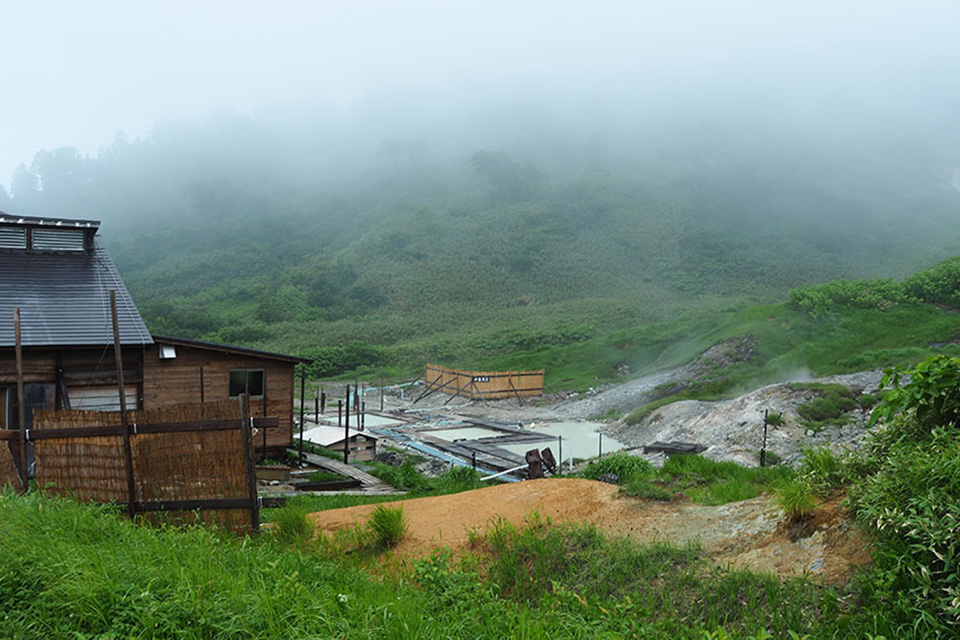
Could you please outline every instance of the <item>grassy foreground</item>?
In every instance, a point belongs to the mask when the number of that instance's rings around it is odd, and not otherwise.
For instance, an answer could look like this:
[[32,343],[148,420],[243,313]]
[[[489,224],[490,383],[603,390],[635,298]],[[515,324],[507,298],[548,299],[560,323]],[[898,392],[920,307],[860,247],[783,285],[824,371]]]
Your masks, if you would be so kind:
[[[960,630],[960,421],[960,359],[938,356],[909,369],[889,373],[892,388],[875,413],[879,423],[858,453],[843,457],[824,451],[811,453],[792,480],[816,495],[845,489],[853,512],[874,541],[874,562],[841,592],[799,577],[785,581],[748,572],[712,569],[696,547],[642,546],[631,540],[608,538],[593,527],[554,525],[534,515],[520,528],[501,522],[471,537],[470,552],[459,560],[443,549],[412,563],[384,562],[388,547],[403,533],[402,511],[385,509],[371,539],[358,534],[314,540],[303,516],[292,509],[276,519],[276,531],[244,540],[197,527],[157,528],[133,524],[112,507],[83,505],[37,493],[24,496],[0,493],[0,637],[19,638],[568,638],[873,638],[955,638]],[[777,482],[775,477],[747,478],[723,465],[690,465],[685,462],[668,474],[684,487],[696,476],[711,483]],[[644,483],[648,470],[619,460],[613,470]],[[788,492],[778,502],[785,512],[803,516],[804,503]]]
[[0,501],[0,609],[0,636],[22,638],[465,638],[592,638],[643,637],[647,638],[766,637],[764,629],[781,637],[790,630],[808,633],[838,612],[839,595],[801,579],[787,582],[744,572],[707,571],[697,548],[641,547],[627,540],[609,540],[592,528],[554,527],[536,518],[521,530],[502,524],[474,540],[474,553],[460,564],[443,552],[386,575],[361,569],[372,564],[370,554],[337,555],[338,546],[327,543],[282,544],[276,535],[240,540],[197,528],[176,529],[135,526],[111,508],[78,505],[70,501],[36,495],[21,497],[8,493]]

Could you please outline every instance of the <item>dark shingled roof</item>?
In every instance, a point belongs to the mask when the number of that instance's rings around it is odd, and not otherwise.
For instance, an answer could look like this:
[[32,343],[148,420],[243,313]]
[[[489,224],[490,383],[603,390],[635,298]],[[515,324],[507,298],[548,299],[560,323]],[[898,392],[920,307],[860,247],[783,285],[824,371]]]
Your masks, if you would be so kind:
[[[101,244],[99,237],[94,236],[92,252],[41,252],[9,250],[0,251],[0,348],[14,346],[14,308],[19,306],[21,318],[21,339],[23,347],[56,346],[106,345],[114,343],[110,306],[110,290],[116,291],[120,344],[152,344],[153,340],[120,277],[115,265]],[[37,224],[36,219],[20,219],[29,224]],[[14,222],[9,217],[3,222]],[[94,229],[100,223],[93,222]]]
[[228,345],[204,341],[164,336],[154,334],[152,337],[157,344],[179,345],[229,354],[282,361],[294,363],[309,364],[314,361],[310,358],[252,349],[233,345]]

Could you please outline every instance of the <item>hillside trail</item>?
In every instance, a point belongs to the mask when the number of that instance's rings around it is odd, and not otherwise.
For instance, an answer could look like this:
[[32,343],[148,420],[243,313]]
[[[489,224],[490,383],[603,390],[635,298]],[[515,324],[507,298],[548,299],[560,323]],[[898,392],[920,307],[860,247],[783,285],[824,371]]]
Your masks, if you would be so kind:
[[[520,526],[535,513],[555,523],[579,523],[593,525],[610,535],[631,537],[643,543],[668,542],[677,546],[697,542],[714,566],[744,568],[784,577],[807,576],[832,585],[843,584],[857,569],[869,563],[869,553],[865,538],[835,498],[820,505],[811,520],[801,527],[787,527],[779,511],[766,496],[719,506],[703,506],[686,501],[662,503],[621,496],[614,485],[584,479],[551,478],[501,485],[451,495],[421,498],[390,503],[402,508],[409,528],[406,538],[392,551],[397,560],[424,557],[437,547],[448,547],[458,555],[467,549],[470,532],[483,532],[500,520]],[[363,523],[375,505],[367,505],[308,514],[320,536]]]

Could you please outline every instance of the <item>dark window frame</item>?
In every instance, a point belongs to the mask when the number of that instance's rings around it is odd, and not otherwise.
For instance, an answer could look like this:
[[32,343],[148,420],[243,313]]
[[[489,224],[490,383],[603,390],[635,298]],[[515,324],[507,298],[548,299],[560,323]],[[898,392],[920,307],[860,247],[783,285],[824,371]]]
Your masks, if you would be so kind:
[[[228,376],[228,397],[233,398],[238,397],[243,393],[248,392],[250,398],[261,398],[265,397],[266,387],[266,371],[262,368],[255,369],[230,369]],[[243,374],[242,382],[238,377]]]

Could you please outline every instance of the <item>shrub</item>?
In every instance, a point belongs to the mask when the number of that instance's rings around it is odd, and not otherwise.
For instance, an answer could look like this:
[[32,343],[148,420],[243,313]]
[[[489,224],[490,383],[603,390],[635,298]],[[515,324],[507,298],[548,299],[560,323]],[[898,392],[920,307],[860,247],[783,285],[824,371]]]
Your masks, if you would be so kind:
[[846,481],[848,476],[846,468],[841,457],[828,446],[805,449],[798,470],[816,495],[824,496],[832,490],[841,487]]
[[769,426],[781,426],[785,424],[784,420],[781,413],[768,413],[766,416],[766,421]]
[[816,316],[825,314],[836,307],[871,308],[885,310],[897,304],[912,300],[904,285],[887,279],[853,281],[840,280],[794,289],[789,292],[789,302],[796,308]]
[[674,495],[670,490],[650,479],[635,479],[626,484],[624,491],[625,494],[633,497],[650,500],[663,501],[671,501]]
[[309,378],[328,378],[353,371],[363,366],[382,366],[389,362],[386,350],[380,347],[360,342],[351,342],[345,345],[339,346],[319,347],[305,351],[303,355],[311,359],[311,363],[305,367]]
[[312,523],[307,519],[306,514],[302,509],[287,507],[277,510],[273,517],[277,540],[285,544],[292,545],[302,544],[312,538],[314,531]]
[[776,503],[780,507],[788,521],[797,522],[807,518],[817,504],[811,486],[801,479],[793,479],[780,481],[774,485],[773,490]]
[[960,359],[936,355],[910,369],[897,368],[886,372],[883,383],[893,386],[873,413],[872,422],[880,426],[871,432],[860,454],[851,461],[852,472],[863,476],[851,485],[848,497],[860,523],[873,532],[877,542],[872,570],[864,579],[864,593],[874,608],[884,614],[895,633],[913,637],[956,637],[960,630],[960,509],[960,432],[957,422],[960,412],[960,389],[956,383],[960,374]]
[[481,475],[477,470],[467,466],[454,466],[437,479],[437,484],[441,491],[450,493],[469,490],[479,488],[486,485],[480,480]]
[[371,511],[366,524],[373,534],[376,546],[382,549],[391,548],[400,542],[407,533],[408,527],[402,507],[388,507],[384,505],[378,505]]
[[956,308],[960,306],[960,258],[952,258],[931,268],[915,274],[905,280],[904,287],[907,294],[927,302],[943,304]]
[[871,416],[871,424],[903,414],[915,419],[906,423],[915,425],[917,429],[911,429],[910,437],[918,437],[935,426],[957,425],[960,420],[960,388],[957,383],[960,378],[960,358],[938,355],[927,359],[911,369],[897,368],[885,371],[880,387],[892,386]]
[[615,474],[619,479],[619,483],[623,484],[635,479],[646,477],[652,475],[653,471],[652,465],[644,459],[624,452],[619,452],[591,462],[579,473],[580,477],[596,480],[601,476],[607,474]]
[[842,425],[850,422],[849,412],[859,407],[857,394],[843,385],[833,384],[808,383],[790,385],[793,390],[811,390],[816,392],[818,396],[797,407],[797,412],[806,427],[817,431],[829,425]]

